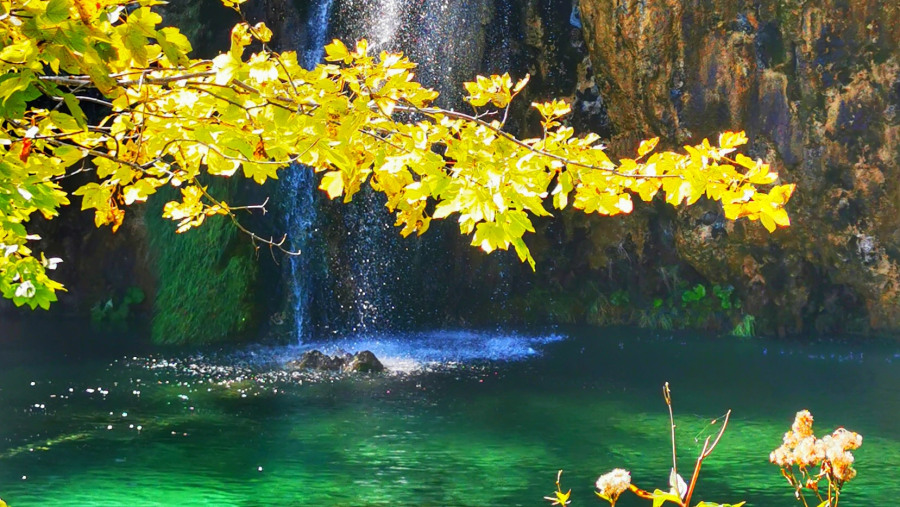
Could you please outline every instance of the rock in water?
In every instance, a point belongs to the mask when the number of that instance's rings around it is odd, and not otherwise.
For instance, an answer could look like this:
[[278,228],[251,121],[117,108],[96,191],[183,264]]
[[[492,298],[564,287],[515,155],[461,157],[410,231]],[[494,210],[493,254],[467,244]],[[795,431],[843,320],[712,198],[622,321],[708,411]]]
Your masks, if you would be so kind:
[[371,351],[366,350],[356,353],[349,362],[344,365],[343,371],[348,372],[362,372],[366,373],[373,372],[382,372],[386,369]]
[[344,365],[344,359],[338,356],[328,356],[317,350],[311,350],[304,353],[299,360],[290,361],[287,366],[293,369],[307,369],[321,371],[340,371]]
[[331,356],[314,349],[304,353],[299,360],[289,361],[286,366],[290,369],[301,370],[359,372],[385,372],[384,366],[371,351],[363,351],[354,355],[344,352]]

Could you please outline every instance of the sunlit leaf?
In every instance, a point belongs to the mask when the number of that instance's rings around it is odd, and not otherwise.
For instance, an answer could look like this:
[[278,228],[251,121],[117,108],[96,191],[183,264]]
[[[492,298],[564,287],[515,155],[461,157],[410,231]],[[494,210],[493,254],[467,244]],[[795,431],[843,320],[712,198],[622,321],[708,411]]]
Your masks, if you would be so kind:
[[659,141],[659,137],[655,137],[648,140],[645,140],[640,143],[638,150],[638,156],[641,157],[651,152],[655,148]]

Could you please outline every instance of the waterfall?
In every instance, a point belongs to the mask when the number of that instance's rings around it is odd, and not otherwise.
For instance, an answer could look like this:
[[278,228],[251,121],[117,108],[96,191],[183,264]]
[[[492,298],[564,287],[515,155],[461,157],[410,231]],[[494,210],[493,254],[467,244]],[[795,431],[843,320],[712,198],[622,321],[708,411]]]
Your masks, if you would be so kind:
[[[299,343],[311,333],[309,322],[312,278],[310,261],[313,255],[311,241],[315,232],[317,220],[316,189],[316,178],[312,171],[304,167],[296,167],[286,173],[285,183],[286,193],[284,200],[287,204],[284,218],[287,232],[294,250],[301,253],[289,258],[287,267],[289,279],[290,304],[293,315],[293,324]],[[312,10],[312,14],[307,21],[307,39],[302,50],[302,65],[307,68],[313,67],[322,60],[329,29],[329,17],[334,0],[319,0]]]
[[[348,281],[354,296],[354,303],[343,308],[350,333],[364,334],[395,329],[415,319],[410,313],[410,301],[416,299],[415,292],[423,289],[409,283],[410,278],[425,278],[421,270],[415,268],[425,240],[402,239],[393,225],[394,219],[386,210],[382,196],[365,187],[343,216],[348,235],[346,245],[349,274]],[[449,0],[345,0],[339,3],[346,21],[339,35],[349,39],[368,39],[371,52],[387,51],[404,52],[421,65],[416,73],[423,83],[436,88],[444,95],[460,53],[459,46],[467,43],[464,37],[459,37],[464,21],[453,13],[473,10],[463,5],[474,5],[479,2],[466,2],[454,7]]]
[[[434,230],[421,239],[401,238],[381,195],[364,186],[349,205],[323,203],[311,171],[291,171],[288,183],[291,192],[286,215],[290,240],[304,253],[292,259],[288,270],[290,301],[298,336],[308,339],[315,328],[317,334],[366,334],[399,330],[415,321],[422,321],[421,309],[442,304],[440,290],[446,291],[457,281],[442,278],[453,277],[445,262],[443,271],[433,263],[460,239],[449,223],[445,234]],[[312,66],[322,58],[322,48],[332,36],[349,43],[366,37],[372,54],[383,50],[403,52],[420,65],[416,72],[418,80],[440,92],[439,106],[460,109],[464,82],[486,68],[491,72],[510,68],[510,32],[515,31],[511,16],[518,8],[514,0],[336,0],[320,0],[308,10],[303,64]],[[505,294],[509,288],[503,276],[493,291]],[[441,288],[433,291],[429,283]]]

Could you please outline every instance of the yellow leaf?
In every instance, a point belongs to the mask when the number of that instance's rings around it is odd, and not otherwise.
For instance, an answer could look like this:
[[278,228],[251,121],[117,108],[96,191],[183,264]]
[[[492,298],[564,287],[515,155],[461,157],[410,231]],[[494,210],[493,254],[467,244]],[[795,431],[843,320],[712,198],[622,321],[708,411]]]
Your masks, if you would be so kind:
[[731,220],[737,220],[741,215],[742,205],[734,203],[728,203],[723,205],[723,209],[726,219]]
[[436,219],[440,219],[445,218],[451,214],[459,211],[459,204],[455,201],[442,201],[436,206],[432,217]]
[[514,94],[518,93],[526,86],[530,79],[530,74],[526,74],[526,76],[522,79],[517,82],[512,90]]
[[341,171],[329,171],[324,174],[319,188],[323,190],[328,194],[329,198],[333,199],[343,194],[343,177]]
[[777,225],[784,227],[790,226],[790,219],[785,209],[783,208],[776,208],[771,210],[767,213]]
[[265,54],[259,54],[252,57],[248,63],[249,69],[249,77],[260,83],[265,83],[278,80],[278,70],[275,62],[267,59]]
[[643,201],[648,202],[652,200],[657,193],[661,186],[660,180],[656,179],[645,179],[640,181],[636,189],[639,195]]
[[632,212],[633,208],[633,203],[629,194],[620,194],[618,202],[614,205],[618,209],[623,213],[627,214]]
[[545,119],[553,119],[558,118],[567,114],[571,111],[570,105],[563,101],[558,100],[554,100],[550,102],[538,103],[532,103],[532,107],[535,107]]
[[333,62],[340,61],[344,63],[349,63],[353,60],[348,49],[343,42],[337,39],[334,39],[331,44],[325,46],[325,60]]
[[738,153],[735,158],[736,163],[742,166],[747,169],[753,169],[762,163],[761,162],[750,158],[745,155]]
[[250,33],[250,26],[246,23],[239,23],[233,27],[231,34],[231,48],[230,53],[237,59],[243,52],[244,48],[252,42],[252,36]]
[[792,194],[795,189],[795,184],[789,184],[773,187],[769,194],[769,197],[772,202],[778,204],[785,204],[790,198]]
[[225,85],[229,83],[237,70],[239,70],[242,66],[242,62],[234,57],[231,53],[223,53],[213,59],[213,70],[216,71],[215,83],[219,85]]
[[260,22],[253,26],[253,31],[255,35],[260,41],[264,43],[268,43],[271,39],[274,33],[266,26],[264,22]]
[[722,148],[729,149],[746,144],[748,140],[744,132],[723,132],[719,137],[719,146]]
[[352,55],[353,57],[360,58],[367,56],[368,52],[368,41],[365,39],[360,39],[357,43],[354,53]]
[[659,142],[659,137],[654,137],[654,138],[647,140],[641,142],[639,146],[638,151],[639,158],[642,157],[653,150]]
[[768,214],[762,213],[764,214],[760,214],[759,218],[764,227],[771,233],[776,229],[776,224],[772,218]]

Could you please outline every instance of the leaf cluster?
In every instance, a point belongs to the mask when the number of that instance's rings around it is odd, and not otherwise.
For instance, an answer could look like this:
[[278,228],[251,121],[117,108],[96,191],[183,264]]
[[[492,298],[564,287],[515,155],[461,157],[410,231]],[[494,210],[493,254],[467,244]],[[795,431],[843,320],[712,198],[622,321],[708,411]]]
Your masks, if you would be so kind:
[[[321,174],[321,188],[331,197],[349,201],[365,184],[384,194],[402,235],[426,232],[432,220],[455,216],[461,232],[485,252],[514,248],[521,260],[535,264],[523,237],[534,230],[532,219],[569,206],[602,216],[631,212],[635,196],[647,202],[659,194],[671,205],[692,204],[703,196],[722,202],[727,218],[758,220],[770,231],[790,223],[784,208],[795,186],[778,184],[767,191],[758,189],[778,181],[768,165],[735,152],[747,140],[743,133],[723,133],[715,146],[705,140],[681,153],[654,150],[659,139],[642,142],[635,159],[610,160],[595,133],[579,137],[564,123],[570,105],[557,100],[532,105],[542,115],[543,135],[535,139],[518,139],[504,130],[509,104],[527,83],[527,78],[514,83],[508,75],[481,77],[464,85],[476,113],[470,115],[433,106],[438,94],[415,81],[414,64],[401,54],[383,52],[374,56],[363,39],[352,50],[338,40],[326,47],[326,62],[310,70],[300,67],[296,52],[273,52],[267,45],[273,34],[263,23],[240,22],[232,29],[230,49],[210,60],[190,58],[191,43],[176,28],[160,27],[161,17],[152,10],[157,1],[7,0],[0,2],[0,279],[2,294],[20,304],[46,307],[62,287],[45,274],[55,262],[32,253],[25,224],[35,212],[50,218],[70,200],[57,181],[77,171],[93,170],[97,178],[74,191],[84,210],[93,210],[96,226],[121,227],[129,205],[144,202],[162,187],[178,188],[179,197],[165,204],[162,216],[175,222],[180,233],[222,214],[257,244],[283,249],[284,241],[262,238],[242,226],[237,215],[263,206],[235,206],[209,193],[211,178],[241,175],[260,184],[279,177],[280,170],[312,170]],[[85,114],[82,106],[88,103],[101,111],[96,122]],[[243,1],[225,0],[238,14]]]

